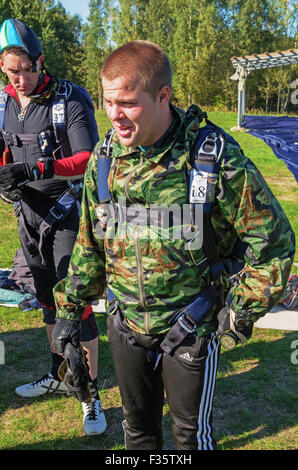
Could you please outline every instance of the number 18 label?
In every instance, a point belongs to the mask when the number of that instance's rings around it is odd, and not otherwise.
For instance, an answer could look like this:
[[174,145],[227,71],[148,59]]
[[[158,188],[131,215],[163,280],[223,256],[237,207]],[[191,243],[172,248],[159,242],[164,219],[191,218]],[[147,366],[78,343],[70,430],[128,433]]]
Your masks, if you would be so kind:
[[198,173],[194,168],[193,173],[193,175],[192,184],[190,192],[190,203],[206,203],[207,191],[208,174],[202,172]]

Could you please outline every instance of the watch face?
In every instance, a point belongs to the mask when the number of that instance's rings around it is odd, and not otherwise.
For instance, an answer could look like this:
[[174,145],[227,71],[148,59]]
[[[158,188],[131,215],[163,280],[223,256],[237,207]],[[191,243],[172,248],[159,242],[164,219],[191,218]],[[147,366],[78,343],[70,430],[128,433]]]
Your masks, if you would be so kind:
[[236,342],[234,338],[231,334],[227,333],[224,333],[220,338],[220,342],[223,347],[227,349],[234,349],[236,346]]

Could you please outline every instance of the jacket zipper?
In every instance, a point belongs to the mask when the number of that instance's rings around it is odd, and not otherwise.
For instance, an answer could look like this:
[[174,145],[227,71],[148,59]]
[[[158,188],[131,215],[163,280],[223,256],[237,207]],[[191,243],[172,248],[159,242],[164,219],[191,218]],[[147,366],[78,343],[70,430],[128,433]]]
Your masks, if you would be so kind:
[[[27,119],[28,108],[32,105],[32,102],[29,102],[26,110],[24,118],[21,122],[22,129],[22,133],[24,133],[24,123],[25,119]],[[27,158],[26,145],[23,145],[23,162],[25,163],[27,162]],[[36,218],[34,213],[30,206],[29,208],[31,216],[31,220],[35,222],[33,223],[36,223]]]
[[135,238],[135,248],[137,267],[137,275],[139,294],[140,302],[142,307],[144,311],[144,327],[146,334],[150,334],[150,314],[148,311],[148,307],[146,303],[143,280],[143,272],[141,256],[140,245],[139,230],[139,226],[137,226]]
[[[150,314],[148,311],[148,307],[146,303],[146,299],[144,289],[143,276],[143,272],[141,254],[140,246],[139,229],[138,225],[136,229],[135,240],[135,248],[137,268],[137,277],[139,293],[139,297],[141,305],[144,311],[144,327],[146,334],[150,334]],[[144,160],[142,154],[140,160],[138,164],[129,174],[126,179],[124,184],[125,194],[128,200],[133,203],[134,202],[129,193],[129,184],[131,180],[133,173],[141,168]]]

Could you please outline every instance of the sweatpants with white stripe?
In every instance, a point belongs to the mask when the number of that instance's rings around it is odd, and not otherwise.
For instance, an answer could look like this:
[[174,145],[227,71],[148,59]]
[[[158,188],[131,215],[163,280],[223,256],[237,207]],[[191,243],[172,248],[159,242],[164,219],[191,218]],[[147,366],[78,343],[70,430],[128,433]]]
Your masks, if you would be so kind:
[[[126,450],[163,450],[162,423],[162,417],[165,392],[169,407],[173,433],[176,449],[183,450],[214,450],[216,444],[213,436],[212,421],[212,409],[219,354],[219,343],[217,337],[214,333],[200,338],[191,333],[176,350],[173,355],[163,354],[156,369],[148,354],[148,349],[141,344],[131,345],[127,337],[116,329],[112,317],[108,317],[107,323],[109,342],[122,401],[124,420],[123,424]],[[138,342],[141,343],[142,335],[137,335]]]

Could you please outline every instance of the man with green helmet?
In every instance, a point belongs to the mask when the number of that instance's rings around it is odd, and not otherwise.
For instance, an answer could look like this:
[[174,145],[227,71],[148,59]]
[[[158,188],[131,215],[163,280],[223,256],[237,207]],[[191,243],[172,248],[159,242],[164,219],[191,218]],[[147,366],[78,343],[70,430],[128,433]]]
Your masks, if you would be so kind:
[[[56,285],[54,292],[57,310],[57,320],[53,333],[53,341],[58,352],[63,353],[65,346],[78,340],[81,317],[87,303],[100,297],[107,286],[108,292],[108,308],[107,325],[109,341],[123,406],[126,449],[132,450],[162,449],[162,415],[165,392],[168,401],[176,449],[186,450],[195,449],[210,450],[215,448],[212,423],[212,406],[219,353],[219,340],[228,328],[243,344],[251,337],[254,322],[269,311],[279,300],[286,285],[295,251],[294,235],[286,216],[256,167],[243,153],[236,141],[208,119],[198,106],[192,105],[186,113],[171,104],[171,65],[165,53],[158,45],[145,41],[132,41],[115,50],[105,60],[101,72],[106,111],[114,129],[95,147],[85,174],[79,233],[74,248],[67,277]],[[229,296],[231,284],[229,278],[237,260],[242,268]]]
[[[22,21],[15,19],[7,19],[2,25],[0,31],[0,67],[10,82],[0,97],[0,197],[8,203],[17,203],[16,210],[20,240],[25,257],[33,277],[36,291],[36,296],[42,306],[44,321],[50,346],[52,363],[50,372],[33,382],[17,387],[16,392],[21,397],[34,397],[51,393],[68,393],[68,389],[59,376],[58,371],[63,359],[54,349],[51,336],[56,314],[53,296],[53,286],[66,275],[70,257],[78,229],[80,196],[79,187],[90,155],[98,139],[97,126],[95,136],[91,133],[94,117],[85,98],[77,85],[67,81],[58,82],[44,67],[44,57],[40,43],[34,31]],[[93,397],[90,403],[83,403],[84,417],[85,434],[101,434],[106,428],[106,421],[101,405],[96,384],[98,371],[98,329],[92,307],[88,304],[83,315],[81,340],[88,354],[90,373],[93,383]]]

